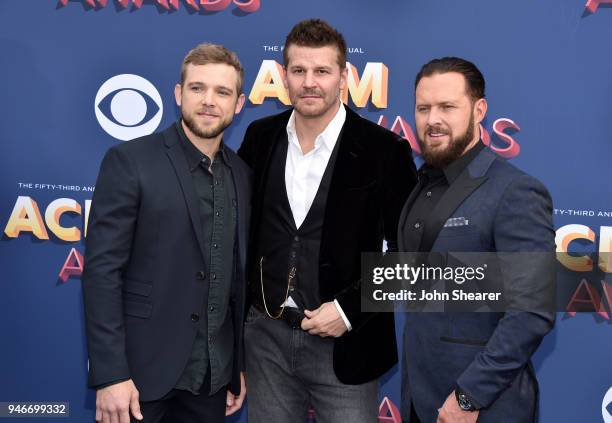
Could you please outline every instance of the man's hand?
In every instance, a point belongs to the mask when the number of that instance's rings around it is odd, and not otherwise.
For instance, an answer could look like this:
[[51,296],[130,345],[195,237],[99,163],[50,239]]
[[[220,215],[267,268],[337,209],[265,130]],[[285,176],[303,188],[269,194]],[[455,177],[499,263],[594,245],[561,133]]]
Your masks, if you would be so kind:
[[95,418],[97,422],[108,423],[130,423],[130,412],[138,421],[143,419],[140,409],[139,400],[139,393],[131,379],[97,390],[96,399],[96,414]]
[[339,337],[344,334],[347,330],[346,326],[334,303],[335,302],[326,302],[314,311],[306,310],[304,312],[306,316],[301,323],[301,328],[312,335],[318,335],[322,337]]
[[460,408],[455,395],[454,390],[447,398],[444,403],[438,414],[437,423],[475,423],[477,420],[479,415],[479,411],[465,411]]
[[241,388],[240,393],[237,397],[228,390],[227,392],[226,409],[225,415],[227,416],[231,415],[240,409],[242,405],[246,395],[245,373],[241,372],[240,374]]

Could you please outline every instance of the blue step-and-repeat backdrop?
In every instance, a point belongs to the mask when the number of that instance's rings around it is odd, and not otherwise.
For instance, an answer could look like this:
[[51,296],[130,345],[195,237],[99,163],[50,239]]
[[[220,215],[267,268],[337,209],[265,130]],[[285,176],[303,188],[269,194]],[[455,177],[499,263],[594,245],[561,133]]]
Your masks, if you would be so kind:
[[[533,358],[540,381],[541,422],[612,422],[612,265],[605,254],[590,262],[579,255],[609,253],[612,248],[612,190],[608,170],[612,164],[612,51],[606,47],[612,36],[612,0],[399,0],[377,1],[331,0],[4,0],[0,2],[1,101],[0,106],[0,138],[4,157],[0,172],[0,219],[3,231],[0,247],[0,402],[69,401],[71,422],[93,422],[96,395],[86,388],[87,363],[80,278],[91,198],[100,161],[108,147],[168,126],[179,117],[172,94],[183,55],[203,40],[222,44],[237,52],[244,65],[247,106],[226,135],[228,145],[237,148],[250,121],[286,109],[288,100],[281,81],[282,45],[286,34],[297,20],[323,17],[344,34],[349,45],[349,87],[344,100],[364,116],[404,136],[418,155],[419,149],[413,133],[413,80],[420,66],[436,56],[455,55],[473,60],[483,71],[488,85],[489,112],[482,129],[486,144],[545,183],[553,195],[558,250],[575,254],[559,263],[576,282],[575,301],[581,301],[581,313],[572,312],[577,304],[570,304]],[[380,422],[398,422],[400,370],[396,367],[383,379]],[[245,411],[231,421],[246,422]]]

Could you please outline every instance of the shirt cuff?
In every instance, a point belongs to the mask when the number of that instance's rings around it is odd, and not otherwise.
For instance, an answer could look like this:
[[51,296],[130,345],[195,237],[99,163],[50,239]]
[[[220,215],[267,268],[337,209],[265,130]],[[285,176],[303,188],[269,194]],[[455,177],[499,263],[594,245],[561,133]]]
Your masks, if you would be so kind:
[[352,331],[352,327],[347,317],[346,316],[337,300],[334,299],[334,303],[342,319],[346,326],[348,331]]

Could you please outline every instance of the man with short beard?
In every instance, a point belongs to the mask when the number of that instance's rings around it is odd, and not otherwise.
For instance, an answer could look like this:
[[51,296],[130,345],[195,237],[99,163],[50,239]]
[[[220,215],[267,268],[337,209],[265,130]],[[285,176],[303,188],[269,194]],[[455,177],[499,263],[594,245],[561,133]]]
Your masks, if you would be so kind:
[[[484,77],[473,63],[460,58],[446,57],[433,60],[422,67],[415,80],[415,121],[425,163],[419,171],[419,183],[406,202],[399,221],[398,240],[399,251],[441,254],[449,252],[490,252],[553,253],[555,249],[551,197],[541,183],[500,158],[483,144],[478,130],[487,110]],[[493,313],[406,312],[402,369],[402,416],[405,422],[471,423],[500,422],[528,423],[537,421],[538,385],[530,359],[554,323],[555,314],[549,311],[510,311]],[[555,279],[536,277],[535,269],[527,268],[506,274],[510,286],[518,281],[529,290],[520,293],[542,292]]]
[[245,324],[246,376],[249,389],[249,423],[304,422],[312,405],[318,423],[370,423],[378,420],[378,378],[390,369],[397,359],[393,313],[361,313],[360,262],[362,252],[381,251],[385,238],[390,250],[396,250],[397,221],[401,207],[417,178],[409,143],[395,134],[361,117],[340,102],[340,93],[347,88],[346,44],[341,34],[325,22],[313,19],[297,23],[287,37],[284,50],[285,82],[293,108],[280,114],[252,122],[238,153],[253,168],[254,180],[252,231],[248,269],[251,306]]
[[242,335],[246,281],[244,269],[250,209],[250,171],[244,162],[223,143],[223,134],[243,105],[246,98],[242,92],[243,69],[236,55],[221,45],[201,44],[189,52],[183,61],[179,83],[175,87],[175,100],[181,111],[181,118],[164,131],[112,147],[103,158],[93,199],[86,246],[85,267],[82,279],[89,358],[89,385],[96,390],[96,420],[106,423],[123,423],[142,419],[146,422],[219,423],[240,408],[244,398]]

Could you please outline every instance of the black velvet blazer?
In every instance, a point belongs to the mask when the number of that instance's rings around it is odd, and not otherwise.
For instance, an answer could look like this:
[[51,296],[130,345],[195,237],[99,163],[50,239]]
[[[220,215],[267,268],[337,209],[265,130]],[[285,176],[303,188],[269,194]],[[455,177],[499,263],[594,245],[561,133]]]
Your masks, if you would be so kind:
[[[320,295],[323,302],[337,300],[354,328],[335,340],[334,367],[337,377],[345,384],[361,384],[379,377],[390,369],[397,361],[397,353],[393,313],[361,313],[360,263],[362,252],[380,252],[385,238],[390,250],[397,250],[397,225],[402,206],[415,184],[417,176],[409,143],[392,132],[358,115],[347,107],[346,120],[340,135],[338,154],[332,176],[324,217],[319,260],[319,279]],[[273,148],[279,142],[287,142],[286,126],[291,114],[290,109],[280,114],[254,121],[248,128],[238,154],[253,170],[252,220],[250,246],[257,246],[261,216],[263,195]],[[252,252],[247,260],[247,268],[256,264]]]

